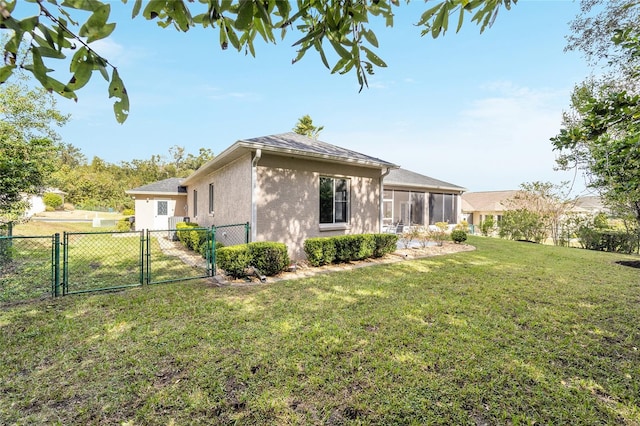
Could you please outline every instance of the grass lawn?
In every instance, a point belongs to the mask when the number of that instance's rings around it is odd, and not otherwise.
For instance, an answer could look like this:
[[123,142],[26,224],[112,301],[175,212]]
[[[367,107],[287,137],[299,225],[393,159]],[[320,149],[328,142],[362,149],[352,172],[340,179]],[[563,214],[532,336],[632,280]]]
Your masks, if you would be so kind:
[[348,271],[256,287],[216,288],[203,281],[142,287],[116,293],[73,296],[0,309],[0,423],[45,424],[265,424],[640,424],[640,270],[615,263],[636,257],[475,237],[469,238],[476,251]]

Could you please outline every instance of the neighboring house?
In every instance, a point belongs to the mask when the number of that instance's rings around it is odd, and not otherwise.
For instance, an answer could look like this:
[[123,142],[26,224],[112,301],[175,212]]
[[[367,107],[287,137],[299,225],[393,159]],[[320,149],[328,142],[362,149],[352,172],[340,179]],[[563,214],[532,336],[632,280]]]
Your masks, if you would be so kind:
[[[471,225],[479,225],[485,220],[487,216],[493,216],[495,223],[498,224],[501,220],[504,213],[508,208],[508,200],[513,199],[520,190],[508,190],[504,191],[467,192],[462,195],[462,213],[464,218]],[[594,215],[601,212],[608,213],[608,209],[604,206],[600,197],[596,196],[585,196],[577,198],[575,204],[569,211],[574,213]]]
[[[275,135],[239,140],[185,179],[173,182],[169,185],[164,181],[127,191],[136,198],[136,228],[167,229],[167,221],[157,221],[157,206],[154,210],[145,204],[167,199],[166,194],[171,190],[177,203],[185,201],[184,208],[175,207],[175,216],[188,216],[189,220],[205,227],[250,223],[250,241],[278,241],[286,244],[293,259],[304,259],[303,241],[312,237],[381,232],[383,222],[401,221],[403,213],[411,224],[428,223],[449,218],[453,224],[459,216],[459,195],[464,188],[403,170],[393,163],[293,133]],[[383,217],[383,205],[391,209],[388,217]],[[434,207],[429,209],[429,200],[434,200]],[[174,215],[169,208],[167,216]]]
[[35,215],[46,211],[46,206],[44,202],[44,194],[51,193],[59,195],[62,199],[64,204],[64,197],[67,193],[57,188],[47,188],[39,194],[31,195],[23,194],[23,199],[29,203],[29,206],[23,215],[25,218],[29,218]]
[[183,178],[170,178],[125,191],[135,199],[135,226],[137,230],[146,229],[170,229],[169,217],[188,217],[187,210],[186,189],[182,184]]
[[462,195],[462,210],[463,216],[469,225],[479,226],[485,220],[487,216],[492,216],[495,223],[499,223],[504,213],[507,209],[506,201],[513,198],[519,191],[517,190],[508,190],[504,191],[467,192]]
[[577,199],[575,205],[572,209],[573,212],[580,213],[595,215],[601,213],[610,214],[610,209],[605,206],[602,201],[601,197],[597,196],[584,196]]
[[420,226],[433,225],[438,222],[446,222],[450,224],[457,224],[461,215],[461,195],[466,189],[462,187],[403,169],[393,169],[384,179],[383,226],[399,229],[405,226]]

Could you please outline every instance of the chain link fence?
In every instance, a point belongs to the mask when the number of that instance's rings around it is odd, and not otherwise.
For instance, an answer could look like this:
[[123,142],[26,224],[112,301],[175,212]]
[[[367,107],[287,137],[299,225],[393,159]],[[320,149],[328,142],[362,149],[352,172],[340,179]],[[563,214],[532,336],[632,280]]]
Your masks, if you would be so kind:
[[132,232],[64,233],[63,295],[102,290],[123,288],[142,285],[143,281],[143,251],[144,235],[142,231]]
[[[158,231],[102,232],[63,233],[50,236],[0,236],[0,304],[4,304],[44,297],[107,290],[113,290],[143,285],[187,280],[213,276],[215,269],[215,247],[242,244],[249,242],[249,223],[208,228],[175,229]],[[191,238],[177,238],[186,231]]]
[[214,237],[218,246],[229,246],[243,244],[249,242],[249,231],[250,233],[249,223],[242,224],[238,224],[218,226],[214,227]]
[[0,303],[3,304],[51,296],[56,291],[53,287],[55,282],[56,265],[54,247],[55,236],[31,237],[9,236],[0,236]]

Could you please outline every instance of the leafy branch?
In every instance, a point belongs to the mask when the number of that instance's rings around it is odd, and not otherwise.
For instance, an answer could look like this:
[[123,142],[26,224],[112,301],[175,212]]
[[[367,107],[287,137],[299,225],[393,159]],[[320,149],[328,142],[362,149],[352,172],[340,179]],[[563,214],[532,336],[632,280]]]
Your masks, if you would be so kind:
[[[308,51],[315,50],[326,68],[332,73],[345,74],[355,72],[361,90],[368,85],[367,77],[374,74],[374,69],[388,66],[375,51],[379,46],[378,38],[369,26],[370,19],[384,19],[386,26],[393,26],[394,8],[400,6],[400,0],[297,0],[295,4],[279,0],[201,0],[199,5],[189,0],[134,0],[132,10],[132,18],[142,15],[146,20],[155,21],[162,28],[173,26],[176,30],[185,32],[196,26],[218,29],[220,48],[227,49],[230,45],[238,51],[256,56],[255,41],[258,37],[266,43],[277,43],[276,31],[282,41],[291,29],[302,34],[293,44],[297,51],[293,64],[302,59]],[[76,91],[86,85],[96,70],[109,82],[109,97],[115,97],[114,112],[118,122],[123,123],[129,114],[129,98],[116,68],[89,46],[92,42],[109,37],[115,29],[117,23],[108,23],[111,7],[105,0],[24,0],[39,5],[40,15],[19,19],[13,15],[19,0],[0,0],[0,28],[13,32],[4,48],[4,66],[0,67],[0,83],[7,81],[17,67],[27,70],[49,91],[77,101]],[[457,32],[462,27],[466,14],[471,14],[471,21],[479,25],[481,32],[492,25],[501,7],[508,9],[518,0],[442,0],[421,15],[417,25],[424,27],[421,35],[430,34],[435,38],[447,32],[450,15],[457,15]],[[53,71],[44,62],[67,59],[68,51],[74,51],[69,63],[70,77],[66,84],[48,74]],[[30,59],[29,63],[18,63],[18,50],[25,40],[28,44],[27,55]],[[79,11],[90,12],[89,18],[81,25],[73,19],[72,13]],[[58,16],[54,16],[45,6],[45,2],[57,8]],[[330,61],[326,52],[334,52],[338,58]]]

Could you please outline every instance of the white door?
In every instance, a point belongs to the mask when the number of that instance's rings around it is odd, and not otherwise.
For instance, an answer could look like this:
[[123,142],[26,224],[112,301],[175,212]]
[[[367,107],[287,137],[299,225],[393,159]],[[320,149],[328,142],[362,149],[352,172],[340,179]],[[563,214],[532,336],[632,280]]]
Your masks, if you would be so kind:
[[155,200],[155,207],[153,228],[157,230],[161,230],[168,229],[169,205],[169,200]]

